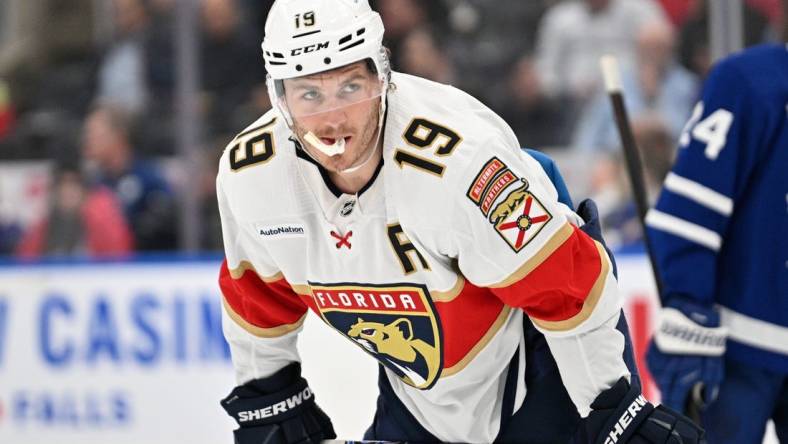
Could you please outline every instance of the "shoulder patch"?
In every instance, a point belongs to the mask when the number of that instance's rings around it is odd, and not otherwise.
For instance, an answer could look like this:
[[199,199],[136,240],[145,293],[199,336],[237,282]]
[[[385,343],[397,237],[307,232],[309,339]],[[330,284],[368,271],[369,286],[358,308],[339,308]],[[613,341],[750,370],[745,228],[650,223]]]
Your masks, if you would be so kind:
[[506,168],[504,164],[496,157],[494,157],[485,164],[472,183],[466,195],[476,204],[479,205],[482,195],[482,194],[497,173]]
[[[472,183],[466,195],[480,210],[497,232],[516,253],[522,250],[541,230],[553,217],[539,200],[529,190],[529,184],[526,179],[517,177],[502,161],[495,157],[484,165]],[[510,188],[513,183],[517,186],[496,204],[503,192]]]

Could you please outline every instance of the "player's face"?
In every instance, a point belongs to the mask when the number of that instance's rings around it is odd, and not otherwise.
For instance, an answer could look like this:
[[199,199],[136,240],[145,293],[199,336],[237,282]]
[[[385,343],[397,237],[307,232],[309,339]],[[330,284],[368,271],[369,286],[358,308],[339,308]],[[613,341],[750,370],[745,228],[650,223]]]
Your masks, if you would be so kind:
[[358,62],[341,68],[317,74],[284,81],[285,99],[288,110],[293,118],[295,132],[302,142],[307,133],[311,132],[325,144],[332,145],[341,138],[345,140],[345,153],[337,155],[328,156],[306,143],[305,147],[328,171],[339,172],[362,162],[377,140],[377,132],[382,86],[377,76],[369,70],[364,62]]

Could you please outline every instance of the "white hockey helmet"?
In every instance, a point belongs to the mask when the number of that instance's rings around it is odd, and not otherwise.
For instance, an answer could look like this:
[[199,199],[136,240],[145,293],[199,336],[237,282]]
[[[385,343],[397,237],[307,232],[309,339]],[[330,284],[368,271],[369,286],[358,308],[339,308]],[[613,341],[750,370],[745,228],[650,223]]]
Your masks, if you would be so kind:
[[270,10],[265,27],[265,35],[261,46],[268,75],[267,84],[271,102],[279,111],[288,123],[292,125],[292,118],[282,97],[284,93],[283,80],[305,76],[342,67],[363,60],[370,60],[381,83],[380,94],[385,95],[390,75],[390,67],[386,51],[382,44],[384,29],[380,15],[371,9],[367,0],[276,0]]

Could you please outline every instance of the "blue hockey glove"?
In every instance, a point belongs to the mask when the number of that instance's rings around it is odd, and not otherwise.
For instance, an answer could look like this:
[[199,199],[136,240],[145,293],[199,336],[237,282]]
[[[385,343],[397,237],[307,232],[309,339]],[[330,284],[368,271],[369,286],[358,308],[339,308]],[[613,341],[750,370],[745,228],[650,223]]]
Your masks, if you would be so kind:
[[703,408],[715,399],[724,373],[723,360],[727,331],[726,327],[721,327],[718,313],[711,309],[679,297],[674,297],[667,302],[661,312],[659,325],[653,336],[647,355],[647,365],[662,395],[662,403],[680,411],[689,411],[691,405]]
[[623,376],[614,386],[600,394],[591,405],[591,412],[584,422],[589,443],[600,444],[630,443],[635,444],[705,444],[704,431],[681,414],[661,405],[656,407],[645,399],[637,385],[631,385]]
[[300,363],[293,363],[282,369],[270,377],[253,380],[235,388],[221,403],[222,407],[237,421],[241,428],[234,430],[235,444],[267,444],[318,443],[324,440],[337,438],[330,419],[315,403],[314,396],[305,379],[301,377]]

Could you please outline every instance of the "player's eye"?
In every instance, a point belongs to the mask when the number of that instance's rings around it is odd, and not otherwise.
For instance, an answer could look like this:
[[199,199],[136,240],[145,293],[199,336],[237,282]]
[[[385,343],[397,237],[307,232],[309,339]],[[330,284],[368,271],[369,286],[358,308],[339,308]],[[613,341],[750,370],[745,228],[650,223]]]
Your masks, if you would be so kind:
[[308,101],[314,101],[319,99],[320,97],[320,93],[315,90],[308,90],[301,95],[301,99]]
[[341,91],[344,94],[351,94],[356,92],[360,90],[362,86],[358,83],[353,82],[355,83],[349,83],[344,85]]

